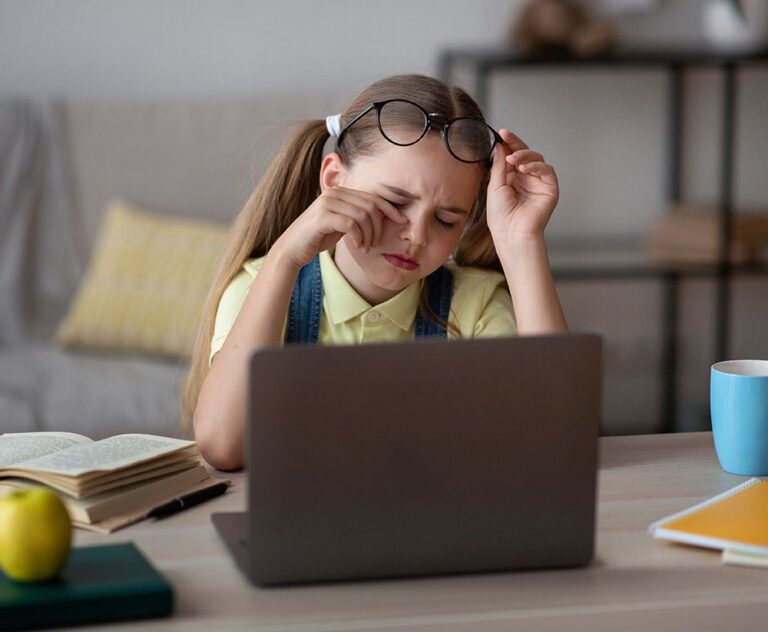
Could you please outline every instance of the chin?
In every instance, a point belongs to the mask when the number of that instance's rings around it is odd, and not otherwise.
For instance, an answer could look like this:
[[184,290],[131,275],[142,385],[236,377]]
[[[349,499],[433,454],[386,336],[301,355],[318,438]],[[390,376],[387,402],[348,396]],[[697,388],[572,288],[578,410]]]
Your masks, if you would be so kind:
[[388,271],[383,271],[379,269],[373,270],[367,269],[366,274],[370,281],[377,286],[390,291],[399,291],[405,288],[417,279],[411,275],[404,274],[396,270]]
[[376,285],[384,289],[392,291],[400,291],[404,289],[413,282],[417,279],[408,280],[408,281],[403,280],[399,280],[390,279],[380,282],[376,282]]
[[358,265],[361,265],[371,283],[381,288],[391,291],[399,291],[404,289],[419,278],[414,272],[401,271],[391,266],[384,260],[382,254],[375,257],[358,260]]

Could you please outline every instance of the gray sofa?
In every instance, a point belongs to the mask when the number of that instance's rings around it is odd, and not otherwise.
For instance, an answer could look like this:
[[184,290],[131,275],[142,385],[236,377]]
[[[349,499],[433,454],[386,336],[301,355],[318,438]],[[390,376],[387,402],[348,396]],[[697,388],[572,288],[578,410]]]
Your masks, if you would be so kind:
[[292,121],[336,112],[342,100],[245,99],[148,102],[109,101],[38,103],[17,99],[0,99],[0,432],[47,430],[79,432],[95,439],[123,432],[148,432],[178,436],[180,429],[178,393],[186,371],[185,361],[139,355],[96,352],[80,349],[59,349],[50,339],[83,275],[106,203],[116,197],[160,213],[230,223],[266,166],[272,152]]

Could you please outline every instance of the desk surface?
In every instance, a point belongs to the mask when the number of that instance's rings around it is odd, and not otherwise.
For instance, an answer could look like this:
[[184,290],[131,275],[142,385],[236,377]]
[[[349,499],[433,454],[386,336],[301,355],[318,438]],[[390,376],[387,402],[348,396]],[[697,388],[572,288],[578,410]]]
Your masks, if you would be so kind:
[[725,473],[718,465],[710,433],[601,438],[596,557],[591,565],[581,569],[473,575],[262,589],[251,586],[237,570],[210,523],[210,512],[244,510],[244,474],[235,474],[230,493],[159,522],[146,521],[107,536],[77,531],[75,545],[133,540],[174,585],[177,601],[174,618],[121,624],[120,630],[347,630],[471,630],[475,631],[528,630],[724,630],[759,629],[768,617],[768,571],[722,565],[718,552],[671,544],[653,539],[647,532],[649,523],[743,482],[744,478]]

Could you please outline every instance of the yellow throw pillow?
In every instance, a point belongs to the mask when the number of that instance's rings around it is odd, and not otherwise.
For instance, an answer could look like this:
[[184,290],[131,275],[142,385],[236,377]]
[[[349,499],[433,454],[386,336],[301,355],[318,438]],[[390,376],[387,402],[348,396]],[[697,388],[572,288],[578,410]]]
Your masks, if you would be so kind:
[[54,338],[59,344],[125,351],[134,351],[182,357],[190,357],[195,333],[200,320],[203,303],[212,282],[216,262],[227,232],[224,226],[199,221],[161,216],[132,207],[124,202],[114,201],[108,205],[86,274]]

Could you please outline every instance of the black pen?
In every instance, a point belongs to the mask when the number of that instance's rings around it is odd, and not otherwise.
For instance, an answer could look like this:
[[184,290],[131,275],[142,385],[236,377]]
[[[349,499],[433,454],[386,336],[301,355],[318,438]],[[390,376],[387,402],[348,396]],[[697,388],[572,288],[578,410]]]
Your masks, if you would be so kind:
[[189,507],[193,506],[224,493],[229,485],[225,482],[221,482],[180,497],[154,508],[147,513],[146,518],[162,518],[180,511]]

